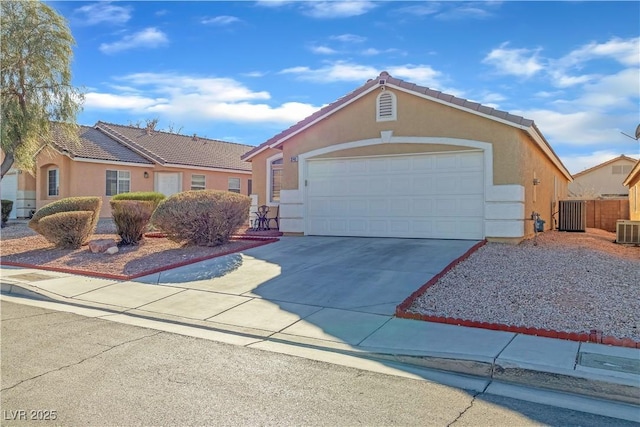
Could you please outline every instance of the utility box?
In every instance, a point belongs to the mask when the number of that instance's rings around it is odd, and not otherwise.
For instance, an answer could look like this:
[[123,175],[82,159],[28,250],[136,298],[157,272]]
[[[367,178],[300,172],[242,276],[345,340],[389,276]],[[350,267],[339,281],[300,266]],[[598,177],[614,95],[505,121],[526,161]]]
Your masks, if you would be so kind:
[[544,224],[547,222],[541,219],[537,219],[535,222],[536,232],[544,232]]
[[586,231],[586,201],[582,200],[567,200],[563,201],[559,201],[559,218],[558,231],[577,231],[582,232]]

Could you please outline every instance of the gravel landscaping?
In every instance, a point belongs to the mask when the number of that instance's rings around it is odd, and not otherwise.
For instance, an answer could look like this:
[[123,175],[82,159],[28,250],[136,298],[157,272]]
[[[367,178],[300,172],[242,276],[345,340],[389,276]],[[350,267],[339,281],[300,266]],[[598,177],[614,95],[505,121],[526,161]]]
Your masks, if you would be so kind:
[[596,329],[607,335],[640,341],[640,247],[614,244],[616,234],[596,229],[587,229],[587,233],[573,233],[550,231],[516,245],[489,243],[480,248],[440,278],[436,283],[415,299],[407,311],[424,315],[457,318],[475,321],[581,333]]

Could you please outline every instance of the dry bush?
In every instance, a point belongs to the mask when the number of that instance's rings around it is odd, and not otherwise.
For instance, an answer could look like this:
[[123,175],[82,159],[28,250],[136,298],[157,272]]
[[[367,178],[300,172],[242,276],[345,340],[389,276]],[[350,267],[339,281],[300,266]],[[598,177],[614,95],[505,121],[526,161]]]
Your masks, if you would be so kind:
[[185,242],[201,246],[215,246],[227,243],[233,233],[246,223],[248,218],[250,203],[249,197],[231,192],[212,190],[196,190],[174,194],[160,203],[153,214],[151,220],[152,225],[165,233],[169,239],[178,242]]
[[88,240],[92,233],[92,223],[94,212],[90,211],[72,211],[68,212],[61,212],[52,214],[40,219],[38,227],[38,232],[57,247],[65,249],[77,249]]
[[153,203],[154,210],[160,202],[166,198],[164,194],[157,192],[130,192],[128,193],[122,193],[115,195],[111,198],[111,201],[118,200],[130,200],[145,201],[149,201]]
[[129,200],[115,200],[111,199],[110,203],[112,210],[112,215],[116,228],[116,233],[120,236],[121,240],[118,246],[129,245],[136,245],[142,240],[146,229],[152,214],[156,206],[155,201]]
[[58,200],[48,204],[39,209],[32,217],[28,224],[29,227],[38,233],[44,235],[40,229],[40,224],[42,219],[50,215],[63,212],[84,211],[90,211],[93,213],[90,225],[90,230],[89,235],[94,233],[98,223],[102,201],[101,197],[70,197]]

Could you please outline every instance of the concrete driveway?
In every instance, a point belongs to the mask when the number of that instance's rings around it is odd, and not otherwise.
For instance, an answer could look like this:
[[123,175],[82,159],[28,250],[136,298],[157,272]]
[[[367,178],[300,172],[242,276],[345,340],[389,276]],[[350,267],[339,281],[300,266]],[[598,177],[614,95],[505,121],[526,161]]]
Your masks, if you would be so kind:
[[[328,308],[381,315],[394,315],[396,306],[403,300],[473,246],[478,241],[417,239],[328,237],[284,237],[280,241],[236,254],[229,255],[140,278],[134,281],[221,293],[239,297],[264,299],[296,312],[296,308],[306,311],[306,307]],[[296,313],[305,318],[306,313]]]

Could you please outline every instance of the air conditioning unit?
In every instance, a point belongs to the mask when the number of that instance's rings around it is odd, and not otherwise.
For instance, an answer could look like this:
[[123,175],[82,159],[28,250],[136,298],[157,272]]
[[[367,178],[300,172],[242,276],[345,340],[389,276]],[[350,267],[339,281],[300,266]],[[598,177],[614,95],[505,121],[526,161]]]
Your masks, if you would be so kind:
[[636,244],[640,245],[640,221],[624,220],[618,220],[616,223],[616,242],[626,244]]
[[559,201],[559,216],[558,231],[580,231],[582,232],[586,231],[586,201],[580,200],[568,200],[564,201]]

